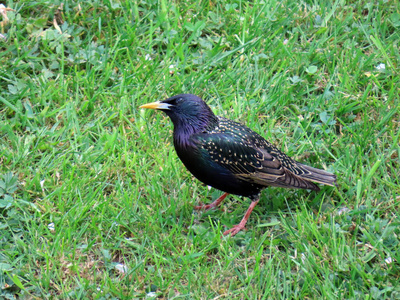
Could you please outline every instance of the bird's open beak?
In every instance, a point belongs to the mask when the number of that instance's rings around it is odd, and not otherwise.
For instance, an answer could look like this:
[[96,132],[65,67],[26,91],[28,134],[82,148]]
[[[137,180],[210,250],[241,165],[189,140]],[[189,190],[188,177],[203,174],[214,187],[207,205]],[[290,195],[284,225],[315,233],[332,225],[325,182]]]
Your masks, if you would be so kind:
[[165,110],[169,110],[172,105],[167,103],[163,103],[158,101],[156,102],[145,104],[139,107],[139,108],[154,109]]

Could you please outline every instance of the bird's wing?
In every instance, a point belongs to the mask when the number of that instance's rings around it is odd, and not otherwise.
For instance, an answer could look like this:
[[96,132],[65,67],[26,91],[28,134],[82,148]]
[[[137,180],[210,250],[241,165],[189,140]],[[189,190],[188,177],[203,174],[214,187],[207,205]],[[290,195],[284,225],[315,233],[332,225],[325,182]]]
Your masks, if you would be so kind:
[[302,178],[298,175],[307,171],[296,165],[296,162],[269,143],[260,136],[251,136],[244,134],[240,136],[235,133],[223,132],[225,133],[204,133],[193,136],[195,143],[199,146],[204,155],[208,156],[208,159],[220,165],[242,180],[265,186],[274,186],[290,188],[300,188],[318,190],[318,186],[313,183]]

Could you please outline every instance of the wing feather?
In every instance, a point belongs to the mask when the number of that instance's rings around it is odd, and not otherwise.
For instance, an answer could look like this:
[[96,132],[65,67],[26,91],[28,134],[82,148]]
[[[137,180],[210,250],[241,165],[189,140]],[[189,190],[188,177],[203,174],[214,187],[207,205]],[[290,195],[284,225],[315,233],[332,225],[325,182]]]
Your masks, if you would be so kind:
[[201,133],[193,136],[193,142],[197,144],[207,159],[211,160],[227,169],[239,179],[257,184],[263,186],[273,186],[289,188],[295,188],[319,190],[318,186],[311,181],[332,185],[337,176],[325,171],[303,165],[297,162],[282,152],[259,135],[248,128],[226,119],[221,118],[220,125],[224,128],[209,132]]

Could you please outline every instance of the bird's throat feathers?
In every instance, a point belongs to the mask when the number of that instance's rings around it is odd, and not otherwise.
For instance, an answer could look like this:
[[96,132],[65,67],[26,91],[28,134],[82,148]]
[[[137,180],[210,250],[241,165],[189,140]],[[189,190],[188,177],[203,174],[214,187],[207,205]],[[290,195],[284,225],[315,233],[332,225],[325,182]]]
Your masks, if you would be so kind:
[[185,116],[185,118],[180,118],[174,122],[174,142],[177,146],[181,147],[186,148],[190,145],[191,138],[193,134],[205,132],[213,130],[218,124],[218,119],[210,110],[211,114],[209,115],[203,115],[205,114],[194,116]]

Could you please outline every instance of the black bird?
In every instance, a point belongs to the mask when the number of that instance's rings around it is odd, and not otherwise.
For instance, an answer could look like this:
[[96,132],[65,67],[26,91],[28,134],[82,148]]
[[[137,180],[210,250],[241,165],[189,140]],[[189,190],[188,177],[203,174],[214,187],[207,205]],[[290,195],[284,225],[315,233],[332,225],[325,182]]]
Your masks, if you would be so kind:
[[261,136],[245,126],[231,120],[215,115],[210,108],[200,97],[190,94],[180,94],[159,102],[150,103],[140,106],[140,108],[156,109],[161,110],[167,114],[174,124],[173,139],[177,154],[188,170],[198,179],[204,183],[225,192],[221,197],[209,205],[194,207],[198,209],[208,209],[217,207],[228,194],[232,194],[249,197],[252,202],[241,222],[225,232],[224,235],[231,233],[232,237],[243,229],[252,211],[258,202],[261,190],[269,186],[291,188],[308,189],[318,191],[319,187],[314,182],[332,186],[336,185],[336,175],[331,173],[302,164],[294,160],[279,150]]

